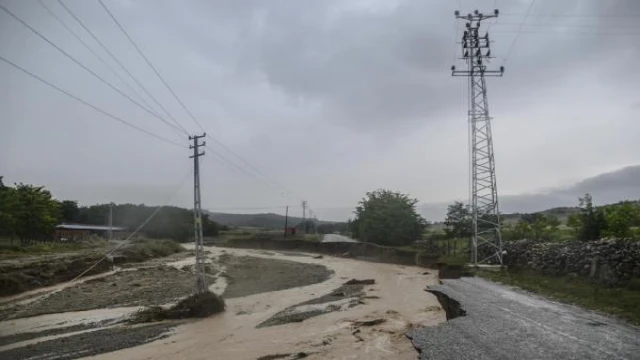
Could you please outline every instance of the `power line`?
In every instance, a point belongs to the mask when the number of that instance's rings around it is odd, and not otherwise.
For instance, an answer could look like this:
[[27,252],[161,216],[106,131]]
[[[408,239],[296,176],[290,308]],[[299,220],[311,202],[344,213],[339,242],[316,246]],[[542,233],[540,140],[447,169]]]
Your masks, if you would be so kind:
[[264,178],[268,182],[274,185],[282,190],[287,193],[294,194],[283,186],[262,172],[254,166],[240,156],[238,155],[222,143],[216,139],[209,135],[206,136],[210,139],[243,163],[245,165],[256,173]]
[[[180,99],[174,91],[165,80],[143,52],[116,18],[113,14],[103,2],[102,0],[98,0],[103,9],[104,9],[133,46],[160,80],[191,118],[198,126],[202,132],[206,132],[201,125],[195,118],[193,115]],[[171,117],[176,123],[175,118]]]
[[269,182],[259,177],[254,173],[250,172],[246,169],[237,164],[237,163],[230,160],[226,157],[213,149],[207,145],[205,147],[210,150],[212,154],[229,165],[241,172],[257,180],[262,182],[268,186],[272,189],[278,192],[281,192],[281,189],[279,189]]
[[536,0],[531,0],[531,1],[528,8],[527,9],[524,20],[521,22],[519,27],[518,32],[514,38],[509,48],[508,49],[507,54],[504,59],[504,63],[506,64],[512,51],[515,44],[519,36],[523,26],[526,22],[530,13],[531,10]]
[[[75,21],[79,23],[83,28],[119,66],[122,70],[126,72],[129,77],[143,90],[148,97],[152,99],[155,103],[168,117],[172,118],[173,121],[177,123],[177,121],[148,90],[127,68],[99,39],[84,23],[82,20],[77,17],[73,11],[66,6],[61,0],[57,0],[60,5],[73,17]],[[187,134],[186,129],[181,125],[179,125],[185,134]]]
[[97,111],[132,128],[163,141],[182,148],[186,148],[186,146],[173,141],[145,130],[103,110],[92,104],[76,96],[33,73],[0,55],[0,60],[1,60],[26,74],[70,97]]
[[[636,26],[608,25],[604,26],[600,24],[559,24],[543,23],[545,24],[537,23],[525,23],[524,26],[549,27],[556,27],[579,28],[602,28],[607,27],[605,28],[630,29],[640,29],[640,26]],[[520,25],[520,22],[501,22],[496,25],[506,25],[504,26],[513,25]]]
[[[127,38],[129,41],[169,91],[189,116],[200,129],[201,131],[206,132],[205,130],[192,113],[173,89],[166,81],[133,39],[102,0],[97,0]],[[263,177],[273,188],[273,185],[288,193],[292,192],[265,174],[229,148],[220,141],[208,134],[207,137],[244,164],[246,166],[257,174]],[[226,162],[231,163],[232,161],[226,158],[222,158]],[[213,152],[219,157],[222,156],[216,152]],[[241,168],[235,164],[233,166],[237,168]],[[243,172],[248,173],[244,168]],[[253,176],[257,178],[254,174]]]
[[640,35],[640,31],[636,32],[595,32],[562,31],[546,31],[542,30],[520,31],[498,30],[494,30],[493,33],[510,33],[519,35],[520,34],[541,34],[572,35],[617,35],[621,36],[626,35]]
[[573,14],[532,14],[528,15],[527,13],[501,13],[500,16],[521,16],[538,18],[545,17],[575,18],[635,18],[640,17],[640,14],[632,14],[618,15],[614,14],[600,15],[595,15]]
[[56,14],[46,5],[43,0],[38,0],[38,3],[59,23],[73,36],[89,51],[106,67],[110,70],[112,74],[116,76],[133,94],[135,94],[148,109],[151,109],[151,107],[141,95],[121,77],[119,73],[98,54],[72,29]]
[[182,187],[188,178],[191,171],[189,171],[183,180],[179,184],[173,193],[168,198],[164,204],[156,208],[149,217],[120,243],[112,249],[108,251],[98,260],[78,275],[61,286],[57,289],[49,291],[34,301],[27,304],[25,308],[23,308],[11,315],[8,319],[12,319],[17,317],[33,305],[47,299],[50,296],[55,293],[63,290],[68,286],[75,282],[86,274],[111,255],[117,250],[129,243],[132,238],[145,226],[152,220],[163,207],[169,204],[169,203]]
[[[169,126],[178,131],[182,131],[181,129],[172,124],[171,124],[161,117],[153,113],[129,96],[101,77],[64,50],[58,46],[49,39],[43,35],[1,4],[0,8],[39,37],[48,43],[64,55],[86,71],[105,84],[133,103],[153,116],[159,119]],[[184,132],[187,136],[188,133]]]

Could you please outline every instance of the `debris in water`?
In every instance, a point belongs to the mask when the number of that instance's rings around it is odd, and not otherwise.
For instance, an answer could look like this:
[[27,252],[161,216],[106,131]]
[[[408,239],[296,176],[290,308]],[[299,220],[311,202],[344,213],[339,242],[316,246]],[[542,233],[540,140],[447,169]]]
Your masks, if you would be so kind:
[[359,321],[353,322],[352,326],[356,327],[369,326],[373,326],[386,322],[386,319],[382,318],[378,318],[376,319],[361,321]]
[[169,319],[200,318],[207,317],[216,313],[225,311],[225,304],[223,299],[212,292],[208,291],[200,294],[194,294],[182,300],[174,306],[168,309],[158,306],[152,306],[139,311],[131,321],[137,323],[161,321]]
[[370,285],[375,284],[375,280],[373,279],[368,279],[362,280],[352,279],[343,284],[346,285]]

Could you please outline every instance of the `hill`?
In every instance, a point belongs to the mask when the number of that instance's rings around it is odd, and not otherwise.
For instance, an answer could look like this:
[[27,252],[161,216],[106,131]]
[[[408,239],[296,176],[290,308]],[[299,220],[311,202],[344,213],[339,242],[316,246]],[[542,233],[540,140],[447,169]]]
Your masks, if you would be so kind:
[[[229,226],[246,227],[254,227],[268,229],[282,229],[285,225],[285,216],[279,214],[271,213],[245,214],[220,213],[203,210],[204,213],[209,214],[210,219],[218,223]],[[288,221],[289,226],[295,226],[304,220],[302,218],[289,216]],[[332,223],[325,221],[318,221],[319,224]]]

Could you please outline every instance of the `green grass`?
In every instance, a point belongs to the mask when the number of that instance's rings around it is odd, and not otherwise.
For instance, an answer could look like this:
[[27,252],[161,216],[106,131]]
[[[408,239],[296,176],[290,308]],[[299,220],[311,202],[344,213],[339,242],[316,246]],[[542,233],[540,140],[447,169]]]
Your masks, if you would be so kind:
[[516,272],[510,272],[506,270],[493,271],[489,270],[476,270],[476,274],[490,280],[518,287],[559,301],[578,305],[588,309],[599,311],[617,316],[632,323],[640,325],[640,282],[640,278],[633,279],[630,283],[623,287],[608,288],[584,278],[564,276],[552,276],[544,275],[528,270]]
[[106,245],[106,241],[100,242],[95,241],[79,243],[69,243],[51,242],[35,243],[24,246],[19,245],[19,241],[15,241],[13,246],[8,240],[3,239],[0,243],[0,258],[14,258],[26,256],[61,253],[72,252],[87,249],[93,249],[107,246]]

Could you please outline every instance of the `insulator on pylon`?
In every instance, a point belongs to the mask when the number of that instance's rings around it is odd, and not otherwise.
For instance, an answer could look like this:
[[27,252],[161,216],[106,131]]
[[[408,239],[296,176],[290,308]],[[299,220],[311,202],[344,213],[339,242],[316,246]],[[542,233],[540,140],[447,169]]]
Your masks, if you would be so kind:
[[455,65],[452,65],[451,67],[451,71],[455,71]]
[[478,58],[478,61],[477,61],[480,66],[482,63],[482,62],[481,58]]
[[481,53],[480,49],[478,49],[475,54],[476,57],[478,57],[482,54]]
[[465,24],[466,28],[470,28],[471,24],[468,22]]
[[490,49],[489,49],[486,54],[486,57],[490,57]]
[[505,66],[501,66],[500,68],[500,72],[503,73],[505,68],[503,67]]
[[465,30],[463,34],[463,38],[467,37],[468,35],[468,31]]
[[489,41],[489,36],[487,31],[484,38],[486,41]]
[[466,57],[464,58],[468,57],[468,51],[465,51],[463,55],[463,57]]
[[466,41],[463,41],[463,48],[467,48],[467,44]]

